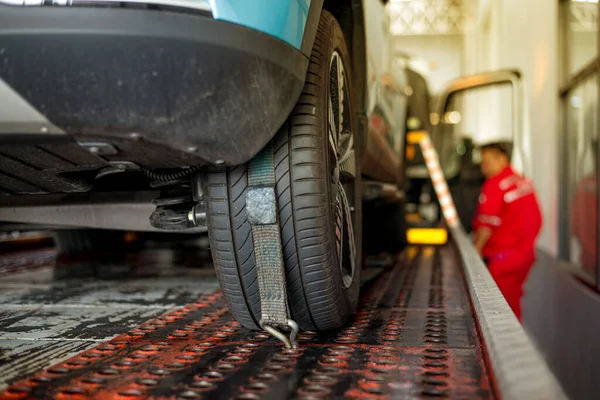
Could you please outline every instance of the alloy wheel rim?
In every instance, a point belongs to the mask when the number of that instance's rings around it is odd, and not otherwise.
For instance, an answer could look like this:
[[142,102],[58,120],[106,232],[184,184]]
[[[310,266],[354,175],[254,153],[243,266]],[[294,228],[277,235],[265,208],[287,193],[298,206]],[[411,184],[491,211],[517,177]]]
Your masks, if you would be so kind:
[[356,266],[356,255],[354,227],[356,222],[355,204],[356,176],[356,166],[353,131],[351,123],[349,103],[349,87],[347,83],[347,76],[339,53],[335,50],[330,58],[329,77],[328,116],[327,120],[332,189],[332,206],[334,213],[335,238],[338,267],[341,273],[343,286],[347,289],[351,286],[354,277]]

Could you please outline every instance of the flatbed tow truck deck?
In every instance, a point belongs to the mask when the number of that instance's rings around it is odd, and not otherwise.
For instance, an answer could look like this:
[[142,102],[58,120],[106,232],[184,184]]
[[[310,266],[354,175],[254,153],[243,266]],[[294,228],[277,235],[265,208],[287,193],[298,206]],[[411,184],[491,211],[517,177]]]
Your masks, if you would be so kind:
[[360,303],[354,320],[344,329],[334,332],[300,332],[298,349],[288,349],[264,332],[244,330],[229,314],[212,268],[192,269],[183,264],[203,262],[210,267],[209,260],[180,260],[171,250],[148,250],[129,257],[129,267],[119,263],[100,265],[49,265],[35,259],[47,253],[22,253],[39,267],[13,270],[0,278],[0,399],[52,398],[63,399],[282,399],[286,398],[309,399],[347,398],[364,399],[396,398],[401,399],[443,398],[460,399],[520,398],[535,399],[565,398],[559,385],[501,300],[488,298],[499,295],[487,286],[489,274],[463,267],[471,255],[460,248],[468,245],[460,235],[443,247],[412,246],[398,256],[394,264],[363,284]]

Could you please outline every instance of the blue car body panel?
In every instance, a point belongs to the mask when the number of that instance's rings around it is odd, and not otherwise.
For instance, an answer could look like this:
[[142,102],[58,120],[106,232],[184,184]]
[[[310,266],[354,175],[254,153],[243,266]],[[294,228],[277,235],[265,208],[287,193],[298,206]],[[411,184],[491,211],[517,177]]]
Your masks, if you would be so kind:
[[269,34],[291,45],[299,50],[302,42],[311,0],[210,0],[213,16],[216,19],[238,24]]

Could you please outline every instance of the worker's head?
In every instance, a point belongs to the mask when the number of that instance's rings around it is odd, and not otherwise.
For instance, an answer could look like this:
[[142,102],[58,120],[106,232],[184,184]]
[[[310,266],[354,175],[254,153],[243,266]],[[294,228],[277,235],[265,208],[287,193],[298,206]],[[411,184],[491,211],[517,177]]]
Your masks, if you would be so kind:
[[509,145],[502,143],[490,143],[481,147],[481,171],[486,178],[491,178],[501,173],[504,169],[510,165],[510,152]]

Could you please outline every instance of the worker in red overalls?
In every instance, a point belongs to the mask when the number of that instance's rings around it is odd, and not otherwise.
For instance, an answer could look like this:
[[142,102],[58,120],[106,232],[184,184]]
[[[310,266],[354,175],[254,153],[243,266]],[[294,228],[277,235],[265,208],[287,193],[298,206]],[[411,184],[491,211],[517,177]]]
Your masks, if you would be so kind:
[[474,245],[486,263],[492,276],[509,305],[519,320],[521,320],[521,312],[520,301],[527,276],[535,260],[535,242],[542,226],[542,217],[532,182],[518,175],[510,166],[511,143],[492,143],[481,147],[481,170],[486,179],[483,185],[476,214],[473,221]]

